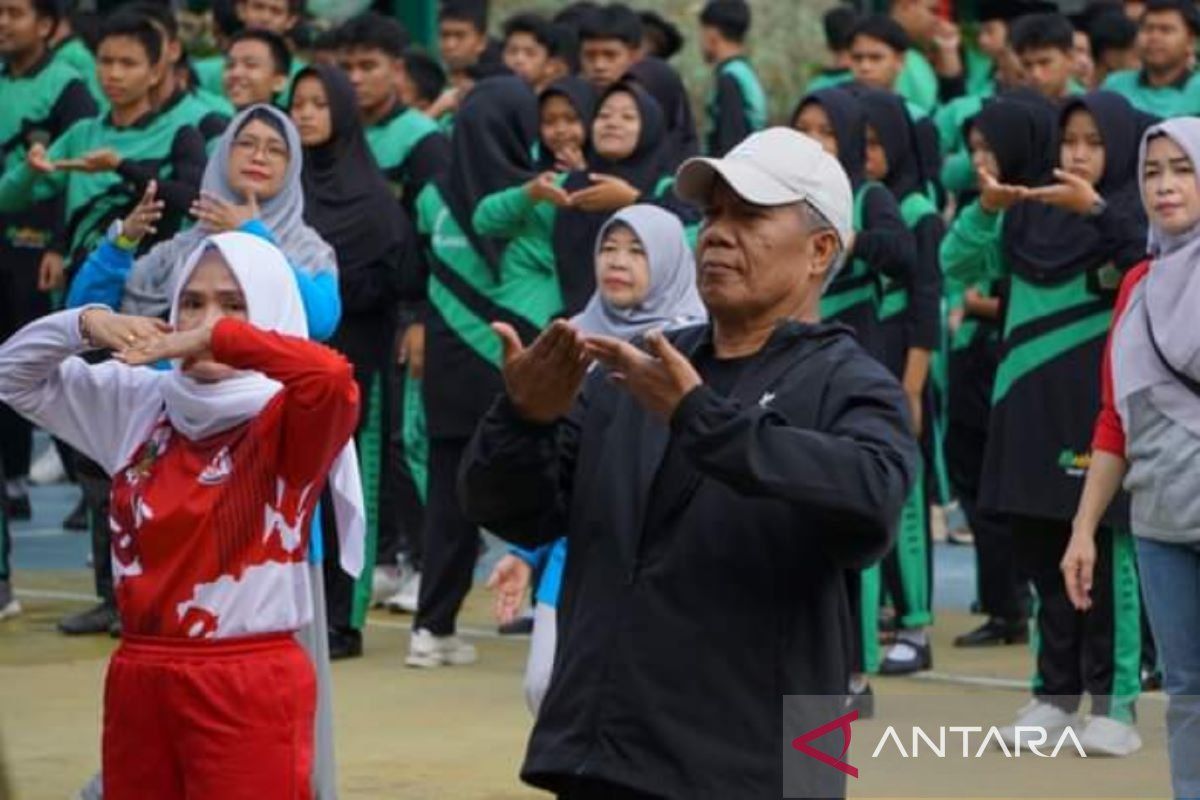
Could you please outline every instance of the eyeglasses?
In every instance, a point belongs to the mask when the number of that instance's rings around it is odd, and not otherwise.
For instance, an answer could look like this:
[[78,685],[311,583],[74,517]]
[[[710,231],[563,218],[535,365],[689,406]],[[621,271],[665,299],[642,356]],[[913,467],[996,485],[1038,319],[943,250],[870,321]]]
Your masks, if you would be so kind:
[[249,137],[238,137],[233,141],[232,148],[251,157],[261,152],[266,160],[278,162],[285,162],[288,158],[288,151],[286,147],[274,141],[262,141]]

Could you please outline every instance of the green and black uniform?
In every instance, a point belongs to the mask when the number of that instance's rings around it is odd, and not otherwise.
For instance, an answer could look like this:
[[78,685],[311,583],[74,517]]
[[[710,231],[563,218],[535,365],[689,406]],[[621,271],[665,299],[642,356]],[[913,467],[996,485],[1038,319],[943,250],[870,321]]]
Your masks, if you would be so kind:
[[[881,294],[878,310],[881,360],[898,379],[903,379],[910,350],[919,349],[936,355],[942,349],[941,324],[941,272],[938,252],[946,228],[930,196],[922,167],[915,124],[903,100],[892,92],[864,91],[858,97],[887,157],[888,171],[883,183],[899,201],[900,214],[915,243],[914,267],[905,280],[880,276]],[[937,416],[934,411],[932,386],[928,381],[923,392],[922,448],[926,467],[919,471],[901,516],[896,544],[883,563],[884,580],[895,605],[900,626],[906,629],[920,628],[932,624],[932,540],[928,509],[932,493],[927,472],[939,460],[936,451],[940,444]]]
[[[1074,711],[1084,690],[1093,695],[1093,712],[1129,721],[1139,688],[1140,620],[1137,577],[1123,496],[1108,509],[1097,539],[1098,559],[1090,613],[1081,619],[1067,598],[1058,565],[1068,541],[1090,454],[1092,423],[1099,406],[1102,355],[1120,273],[1145,257],[1145,221],[1136,192],[1135,165],[1141,126],[1129,103],[1111,93],[1092,93],[1067,105],[1063,113],[1081,105],[1092,113],[1104,138],[1107,171],[1096,188],[1109,204],[1099,215],[1083,216],[1040,204],[1022,203],[1003,213],[989,213],[977,204],[966,208],[949,231],[942,249],[943,266],[960,286],[1007,278],[1000,359],[993,390],[979,505],[1009,517],[1019,566],[1037,591],[1035,694]],[[1049,178],[1057,111],[1050,105],[1001,100],[987,105],[974,122],[998,157],[1002,180],[1036,185]]]
[[718,64],[715,69],[714,86],[707,105],[708,129],[706,142],[707,154],[714,157],[721,157],[750,134],[764,128],[767,123],[767,98],[756,73],[746,57],[737,55]]
[[[385,505],[387,511],[379,540],[379,563],[394,563],[401,552],[418,569],[422,559],[422,530],[425,525],[423,507],[427,492],[428,446],[421,381],[410,376],[406,370],[393,370],[392,414],[397,423],[392,427],[390,464],[393,474],[386,479],[393,488]],[[398,104],[380,121],[364,128],[368,146],[394,193],[412,219],[416,219],[415,201],[425,185],[448,169],[449,143],[433,121],[419,112]],[[424,318],[425,311],[421,303],[411,303],[401,309],[398,325],[401,331]],[[389,508],[393,501],[398,508]]]
[[233,107],[221,98],[209,95],[201,90],[186,91],[180,88],[159,110],[159,114],[175,116],[178,120],[181,126],[192,126],[200,133],[204,141],[206,154],[211,153],[233,116]]
[[[49,144],[77,121],[95,115],[96,105],[76,71],[47,54],[24,74],[17,76],[0,66],[0,152],[6,173],[24,162],[28,147],[35,143]],[[62,198],[52,198],[21,211],[0,213],[0,341],[8,337],[27,323],[50,311],[50,296],[36,289],[42,253],[53,243],[62,217]],[[32,446],[32,426],[6,406],[0,405],[0,474],[15,479],[28,476]],[[0,582],[9,578],[8,554],[10,546],[7,526],[0,520]]]
[[924,114],[932,114],[938,105],[939,95],[939,83],[937,75],[927,58],[915,48],[911,47],[905,51],[905,65],[895,81],[894,90],[906,100],[921,109]]
[[1200,115],[1200,71],[1190,69],[1171,85],[1157,87],[1150,84],[1144,71],[1130,70],[1115,72],[1106,78],[1102,88],[1121,94],[1137,109],[1163,119],[1178,116]]
[[206,159],[202,136],[193,126],[182,123],[175,115],[150,112],[131,125],[115,126],[110,115],[80,120],[50,144],[48,156],[51,160],[78,158],[105,147],[116,151],[123,160],[116,171],[92,173],[65,170],[39,175],[23,161],[8,168],[0,182],[0,212],[22,210],[34,202],[65,196],[65,250],[68,266],[80,265],[101,240],[110,222],[127,214],[137,202],[150,179],[158,182],[158,195],[165,203],[164,217],[158,225],[158,233],[143,242],[144,248],[175,234],[186,219],[191,204],[196,197]]
[[108,100],[100,87],[96,65],[95,56],[80,37],[72,35],[55,46],[52,52],[55,60],[67,65],[81,78],[98,107],[102,111],[106,111],[108,107]]

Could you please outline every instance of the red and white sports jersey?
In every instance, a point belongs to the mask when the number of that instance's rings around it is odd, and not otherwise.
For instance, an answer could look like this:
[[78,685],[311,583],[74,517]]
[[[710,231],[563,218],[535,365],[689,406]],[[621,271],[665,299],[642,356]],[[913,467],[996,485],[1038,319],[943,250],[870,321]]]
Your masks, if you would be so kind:
[[312,600],[306,565],[309,523],[331,463],[351,435],[357,420],[357,389],[348,362],[329,349],[307,341],[262,331],[246,323],[224,320],[214,329],[212,350],[215,360],[240,369],[256,369],[284,385],[253,420],[201,441],[191,441],[173,429],[165,414],[125,467],[114,474],[110,521],[118,608],[125,632],[147,636],[225,638],[294,630],[311,620]]

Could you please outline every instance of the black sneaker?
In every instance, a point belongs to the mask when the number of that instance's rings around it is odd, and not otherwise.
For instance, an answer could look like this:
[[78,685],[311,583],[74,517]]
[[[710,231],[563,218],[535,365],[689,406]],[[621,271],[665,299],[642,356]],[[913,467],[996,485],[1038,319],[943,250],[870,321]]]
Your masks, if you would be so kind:
[[1162,674],[1156,667],[1144,665],[1141,668],[1141,673],[1140,678],[1142,691],[1145,692],[1157,691],[1162,689]]
[[954,646],[963,648],[1002,645],[1024,644],[1028,642],[1029,634],[1027,621],[1021,620],[1008,620],[992,617],[972,631],[958,636],[954,640]]
[[29,497],[26,493],[15,497],[11,496],[7,497],[5,503],[8,516],[11,521],[27,521],[31,519],[31,505]]
[[329,655],[331,660],[340,660],[361,657],[363,652],[362,636],[361,631],[349,628],[341,629],[334,629],[330,628],[328,636],[329,646]]
[[64,530],[77,531],[88,531],[88,513],[86,505],[82,496],[74,508],[63,520],[61,525]]
[[108,633],[118,617],[114,606],[102,601],[95,606],[85,611],[67,617],[58,622],[58,628],[61,633],[68,635],[84,635]]
[[530,635],[533,629],[534,621],[532,616],[526,615],[517,618],[509,622],[498,626],[498,633],[505,636],[522,635]]
[[879,673],[883,675],[906,675],[932,668],[932,654],[930,642],[921,644],[898,638],[894,645],[890,647],[880,666]]

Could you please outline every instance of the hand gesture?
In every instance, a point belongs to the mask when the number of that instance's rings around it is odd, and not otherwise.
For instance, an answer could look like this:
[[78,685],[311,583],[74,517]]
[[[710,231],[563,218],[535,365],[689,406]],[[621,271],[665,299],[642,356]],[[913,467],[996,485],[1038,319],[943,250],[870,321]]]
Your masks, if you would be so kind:
[[526,194],[533,202],[547,202],[557,207],[563,207],[570,204],[570,196],[561,186],[556,183],[556,172],[543,172],[525,185]]
[[161,361],[176,359],[186,360],[209,353],[211,345],[212,326],[203,325],[183,332],[169,330],[160,335],[149,337],[140,337],[113,353],[116,359],[130,366],[150,365]]
[[640,192],[625,180],[616,176],[594,173],[589,176],[594,183],[590,186],[572,193],[569,198],[571,206],[587,212],[597,212],[614,211],[636,203],[640,196]]
[[191,205],[191,213],[205,229],[215,233],[220,233],[238,229],[247,222],[259,217],[259,208],[256,197],[253,192],[247,193],[247,204],[237,205],[210,194],[202,192],[198,199]]
[[1059,207],[1078,214],[1088,214],[1093,210],[1101,198],[1089,181],[1066,170],[1054,169],[1054,175],[1059,182],[1052,185],[1039,187],[1028,190],[1027,195],[1028,199]]
[[502,625],[512,622],[516,617],[525,600],[526,593],[531,583],[532,569],[524,560],[512,554],[507,554],[497,562],[485,586],[494,592],[493,610],[498,623]]
[[171,326],[161,319],[118,314],[103,308],[91,308],[83,311],[80,317],[81,331],[95,348],[120,351],[139,346],[143,343],[158,339],[171,332]]
[[1080,611],[1087,611],[1092,605],[1091,593],[1095,566],[1097,557],[1094,536],[1096,531],[1075,527],[1064,555],[1060,563],[1060,568],[1063,574],[1068,596],[1073,606]]
[[420,380],[423,376],[425,357],[425,326],[420,323],[413,323],[408,326],[400,340],[397,355],[397,363],[401,365],[407,364],[409,376],[415,380]]
[[46,146],[40,142],[32,145],[28,150],[26,154],[26,162],[29,168],[38,173],[43,174],[53,173],[57,168],[54,162],[49,159]]
[[981,169],[977,170],[980,192],[980,204],[983,209],[991,213],[997,213],[1007,209],[1024,198],[1029,190],[1025,187],[1003,184],[987,170]]
[[958,51],[962,42],[961,30],[957,24],[949,20],[939,18],[934,28],[933,41],[937,48],[942,51]]
[[586,341],[587,351],[610,371],[610,379],[627,389],[647,411],[665,421],[669,420],[684,397],[703,382],[701,377],[686,357],[673,347],[660,330],[646,335],[647,353],[625,341],[611,337],[599,336],[588,337]]
[[109,172],[114,171],[120,166],[122,159],[116,151],[110,148],[102,148],[88,153],[78,158],[66,159],[57,162],[58,169],[91,173]]
[[153,234],[157,232],[155,225],[163,215],[164,201],[156,198],[157,185],[156,181],[150,180],[147,185],[142,197],[137,205],[122,223],[122,236],[126,239],[136,242],[140,240],[148,234]]
[[573,405],[590,363],[581,334],[564,320],[556,320],[527,348],[523,346],[515,330],[505,323],[493,323],[491,327],[501,339],[503,350],[502,372],[509,400],[522,418],[534,423],[549,424],[566,415]]
[[567,145],[554,152],[556,168],[562,171],[583,171],[588,167],[582,150],[578,145]]
[[44,252],[39,265],[37,287],[39,291],[49,292],[63,288],[65,284],[65,268],[63,255],[52,251]]

